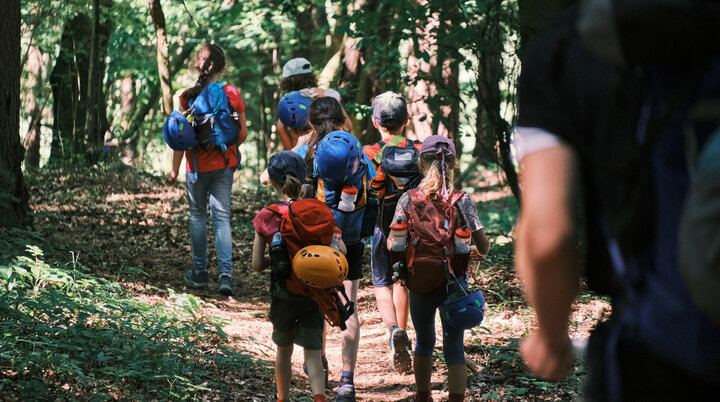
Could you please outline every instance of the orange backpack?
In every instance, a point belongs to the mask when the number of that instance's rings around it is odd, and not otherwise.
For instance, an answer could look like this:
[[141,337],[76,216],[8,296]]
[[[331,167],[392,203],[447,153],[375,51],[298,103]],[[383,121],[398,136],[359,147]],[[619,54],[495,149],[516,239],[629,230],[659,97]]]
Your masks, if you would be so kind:
[[[307,198],[291,202],[287,205],[281,204],[273,204],[266,208],[281,215],[280,232],[286,244],[289,259],[292,261],[298,251],[309,245],[330,245],[334,231],[337,227],[332,213],[329,207],[323,202],[313,198]],[[308,286],[298,279],[294,271],[291,271],[290,277],[285,281],[285,287],[290,293],[308,296],[317,302],[320,310],[331,325],[346,330],[345,322],[354,311],[354,305],[348,298],[342,285],[328,289],[319,289]],[[341,299],[340,295],[344,296],[345,302]]]

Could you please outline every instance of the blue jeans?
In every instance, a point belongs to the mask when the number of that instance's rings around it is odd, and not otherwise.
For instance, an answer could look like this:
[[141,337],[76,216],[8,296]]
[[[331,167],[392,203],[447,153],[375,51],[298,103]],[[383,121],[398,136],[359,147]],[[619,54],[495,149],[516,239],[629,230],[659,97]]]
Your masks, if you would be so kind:
[[[424,357],[431,357],[435,346],[435,315],[438,307],[444,303],[448,296],[445,286],[439,290],[430,294],[420,295],[409,291],[409,301],[410,313],[416,334],[416,339],[414,355]],[[464,330],[455,328],[449,325],[441,315],[441,323],[443,330],[443,354],[447,365],[465,364],[464,343]],[[465,288],[466,281],[464,276],[458,278]]]
[[207,208],[209,195],[210,212],[213,230],[218,263],[218,274],[232,275],[232,236],[230,222],[230,203],[234,169],[226,168],[205,172],[199,172],[196,180],[193,174],[186,174],[186,183],[189,206],[189,219],[193,261],[193,268],[196,273],[206,271],[208,266],[207,247]]

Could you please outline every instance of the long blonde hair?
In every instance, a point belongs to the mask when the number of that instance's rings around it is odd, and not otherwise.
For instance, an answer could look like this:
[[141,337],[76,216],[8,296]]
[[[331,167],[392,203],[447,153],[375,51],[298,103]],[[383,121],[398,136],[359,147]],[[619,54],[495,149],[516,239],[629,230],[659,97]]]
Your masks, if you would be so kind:
[[454,170],[456,166],[456,158],[451,155],[446,155],[444,159],[445,163],[444,169],[441,167],[442,159],[438,159],[435,152],[427,152],[421,154],[418,161],[419,167],[424,176],[418,187],[427,197],[435,193],[438,197],[442,197],[443,179],[443,170],[445,173],[445,189],[448,195],[454,190],[454,186],[453,182],[454,176]]

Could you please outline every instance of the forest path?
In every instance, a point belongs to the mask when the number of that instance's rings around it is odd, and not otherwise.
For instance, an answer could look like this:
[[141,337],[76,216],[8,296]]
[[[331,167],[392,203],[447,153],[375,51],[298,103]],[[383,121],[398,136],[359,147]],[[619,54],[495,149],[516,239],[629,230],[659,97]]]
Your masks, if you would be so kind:
[[[203,400],[230,400],[271,401],[276,393],[272,368],[275,352],[271,338],[272,326],[269,320],[268,273],[255,274],[251,268],[251,250],[254,233],[252,220],[258,211],[275,198],[266,188],[248,189],[236,182],[233,190],[232,207],[234,297],[222,296],[217,290],[217,275],[211,229],[209,230],[210,286],[202,290],[189,289],[184,282],[184,273],[191,267],[190,240],[188,228],[188,209],[183,182],[169,187],[161,178],[142,175],[128,170],[74,174],[40,170],[31,180],[31,207],[36,214],[35,226],[67,261],[69,252],[94,275],[117,281],[134,291],[135,297],[153,303],[167,303],[169,292],[193,294],[208,303],[203,308],[204,314],[226,318],[229,323],[224,329],[229,336],[227,342],[267,362],[264,369],[251,371],[252,375],[235,378],[229,373],[210,374],[214,381],[234,384],[240,392],[228,392],[220,389],[194,395]],[[487,296],[486,318],[480,328],[466,332],[465,343],[469,370],[468,399],[567,400],[576,398],[579,380],[585,375],[580,365],[569,379],[556,385],[534,380],[523,367],[517,352],[517,342],[533,324],[532,311],[525,306],[507,249],[511,244],[496,244],[492,250],[498,257],[480,266],[481,286]],[[414,376],[397,374],[393,371],[388,352],[388,333],[376,308],[370,272],[369,245],[365,251],[362,278],[358,295],[358,308],[361,325],[361,337],[355,376],[357,399],[363,401],[409,401],[414,391]],[[607,304],[594,297],[581,297],[572,318],[575,325],[574,338],[586,338],[590,328],[607,314]],[[330,372],[327,396],[333,399],[341,369],[340,330],[331,327],[327,337],[327,350]],[[446,367],[441,356],[441,330],[438,322],[432,386],[434,401],[447,400]],[[292,400],[311,400],[307,378],[302,371],[302,350],[298,347],[293,356]],[[411,340],[415,334],[409,322]],[[505,208],[501,205],[488,208]]]

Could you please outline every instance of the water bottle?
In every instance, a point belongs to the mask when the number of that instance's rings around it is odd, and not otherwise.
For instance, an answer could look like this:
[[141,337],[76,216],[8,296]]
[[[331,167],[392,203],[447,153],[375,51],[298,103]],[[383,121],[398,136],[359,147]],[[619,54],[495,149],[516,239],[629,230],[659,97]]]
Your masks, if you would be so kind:
[[273,280],[277,282],[289,279],[292,267],[290,259],[287,250],[286,244],[280,232],[276,232],[273,237],[269,253],[271,257],[271,273]]
[[471,238],[472,232],[465,228],[457,228],[455,231],[454,244],[455,250],[455,254],[467,254],[470,252],[470,248]]
[[390,229],[391,229],[390,233],[391,249],[394,252],[401,252],[405,250],[407,241],[408,229],[407,224],[403,222],[396,222],[391,225]]
[[339,250],[342,233],[343,232],[339,228],[335,228],[334,231],[331,242],[330,247],[334,248]]
[[358,192],[357,188],[353,186],[345,186],[342,190],[338,207],[339,210],[347,212],[351,212],[355,210],[355,202],[357,198]]

